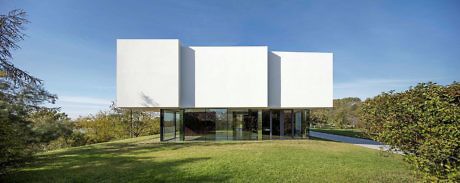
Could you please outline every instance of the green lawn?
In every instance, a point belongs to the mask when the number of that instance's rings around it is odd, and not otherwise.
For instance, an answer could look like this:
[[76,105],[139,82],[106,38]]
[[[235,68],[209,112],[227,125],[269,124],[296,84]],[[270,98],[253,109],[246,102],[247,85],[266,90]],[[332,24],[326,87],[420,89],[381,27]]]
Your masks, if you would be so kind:
[[414,177],[407,164],[403,162],[400,155],[384,153],[378,151],[341,143],[317,140],[294,140],[231,142],[197,142],[175,143],[158,143],[158,135],[138,138],[54,151],[40,154],[35,162],[6,177],[5,182],[194,182],[198,181],[213,182],[352,182],[415,182]]
[[359,138],[370,139],[365,133],[358,129],[334,129],[316,128],[312,128],[309,130],[313,131],[327,133],[332,134],[345,136]]

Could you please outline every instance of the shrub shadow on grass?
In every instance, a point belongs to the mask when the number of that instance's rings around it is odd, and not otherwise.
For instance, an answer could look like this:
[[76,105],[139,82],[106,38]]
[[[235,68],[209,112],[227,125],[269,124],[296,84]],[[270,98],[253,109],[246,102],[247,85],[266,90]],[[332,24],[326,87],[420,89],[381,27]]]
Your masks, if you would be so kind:
[[300,140],[266,141],[262,142],[252,141],[222,142],[179,142],[161,143],[151,139],[143,138],[139,140],[135,139],[111,142],[61,150],[40,154],[34,162],[15,173],[8,176],[3,182],[220,182],[224,181],[243,182],[283,182],[303,182],[307,181],[316,182],[370,182],[374,181],[385,182],[407,182],[412,180],[407,172],[393,157],[385,159],[368,150],[345,144],[333,143],[321,140]]
[[[53,153],[54,156],[62,156],[78,154],[81,155],[105,154],[109,154],[116,155],[123,154],[127,153],[131,155],[135,155],[143,153],[182,149],[183,148],[203,146],[214,147],[226,146],[246,144],[261,143],[256,141],[240,141],[230,142],[232,141],[224,142],[201,142],[193,141],[191,142],[170,142],[164,143],[156,142],[135,144],[125,143],[111,143],[99,144],[95,146],[86,146],[78,148],[70,149],[65,151]],[[40,155],[38,159],[43,158],[51,157],[47,155]]]
[[[216,182],[230,179],[229,175],[220,174],[206,175],[206,171],[201,175],[192,174],[179,168],[185,164],[207,161],[212,158],[205,156],[189,158],[177,158],[173,160],[159,160],[155,157],[150,156],[146,157],[138,154],[155,152],[176,150],[193,146],[208,146],[217,147],[222,146],[241,145],[241,143],[221,143],[199,142],[189,142],[185,143],[146,143],[140,144],[118,143],[107,143],[70,149],[61,152],[59,151],[46,154],[38,155],[35,161],[19,172],[14,173],[6,177],[6,182],[107,182],[131,181],[126,178],[142,182],[161,182],[206,181]],[[243,142],[246,143],[259,143],[257,142]],[[28,175],[19,177],[15,175]]]

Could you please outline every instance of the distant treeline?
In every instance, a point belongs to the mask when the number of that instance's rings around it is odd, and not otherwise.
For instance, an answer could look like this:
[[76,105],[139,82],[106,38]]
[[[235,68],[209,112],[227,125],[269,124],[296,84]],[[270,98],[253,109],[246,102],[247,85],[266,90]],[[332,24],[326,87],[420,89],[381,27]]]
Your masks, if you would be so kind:
[[[128,110],[112,107],[107,111],[102,111],[96,114],[85,117],[80,117],[74,120],[70,120],[69,118],[63,118],[59,121],[53,120],[53,115],[60,115],[65,116],[65,113],[54,113],[47,116],[48,120],[41,122],[43,131],[65,132],[66,133],[56,134],[56,138],[43,145],[42,150],[48,150],[66,147],[78,146],[109,141],[129,138],[157,134],[159,133],[160,123],[159,118],[155,113],[135,111]],[[36,124],[36,120],[32,119],[33,124]],[[56,122],[60,122],[60,125],[56,125]],[[44,118],[42,114],[40,118]],[[51,128],[50,126],[55,126]]]

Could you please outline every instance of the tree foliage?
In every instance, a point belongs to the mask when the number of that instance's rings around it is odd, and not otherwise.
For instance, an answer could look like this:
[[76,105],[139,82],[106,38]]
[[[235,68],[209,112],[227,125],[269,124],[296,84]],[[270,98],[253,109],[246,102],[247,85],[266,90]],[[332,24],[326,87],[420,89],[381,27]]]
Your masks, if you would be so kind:
[[102,111],[95,115],[80,118],[75,121],[76,129],[85,135],[87,144],[102,142],[119,139],[149,135],[158,134],[159,132],[159,118],[154,113],[138,111],[133,111],[126,109],[115,108],[112,104],[110,111]]
[[347,97],[349,98],[334,99],[333,104],[333,108],[327,109],[311,109],[311,118],[313,126],[318,127],[329,127],[346,128],[350,128],[361,127],[362,125],[359,120],[358,112],[361,104],[361,99],[354,97]]
[[11,50],[19,48],[17,42],[22,40],[24,36],[22,32],[24,23],[27,23],[25,11],[20,10],[14,10],[5,15],[0,15],[0,174],[4,173],[9,167],[20,165],[21,163],[30,158],[35,151],[35,145],[38,141],[35,135],[34,126],[29,117],[35,111],[46,109],[42,104],[50,102],[53,104],[57,97],[45,90],[41,81],[18,68],[13,65],[11,61],[12,57]]
[[[31,112],[28,116],[28,121],[32,122],[31,123],[32,135],[33,140],[31,144],[35,146],[33,147],[38,150],[48,150],[72,146],[73,142],[72,140],[73,136],[73,130],[74,126],[70,119],[66,114],[59,111],[59,109],[51,108],[43,108]],[[55,141],[59,139],[63,142],[56,143]]]
[[60,112],[60,108],[47,108],[44,104],[56,102],[57,96],[48,92],[44,87],[41,80],[14,66],[12,62],[13,57],[11,51],[19,48],[18,42],[24,39],[24,24],[28,23],[25,12],[21,10],[14,10],[4,15],[0,15],[0,175],[4,174],[12,167],[19,166],[31,159],[33,154],[40,151],[88,144],[143,135],[157,134],[159,130],[159,119],[152,114],[145,112],[135,112],[113,108],[107,112],[101,112],[97,115],[79,119],[75,121],[70,120],[65,113]]
[[366,100],[362,105],[361,120],[366,122],[365,128],[370,135],[374,134],[373,138],[378,141],[389,145],[394,149],[400,150],[406,154],[405,159],[413,165],[429,181],[460,181],[460,83],[455,82],[450,85],[444,86],[433,83],[421,83],[414,87],[404,92],[396,92],[392,91],[383,93],[371,99]]
[[10,11],[7,15],[0,15],[0,68],[3,77],[8,77],[16,83],[21,85],[22,84],[28,84],[26,85],[35,84],[41,84],[41,80],[14,66],[14,64],[10,61],[12,58],[11,50],[20,48],[17,43],[23,40],[25,35],[22,31],[24,30],[24,25],[30,22],[26,18],[26,12],[19,9]]

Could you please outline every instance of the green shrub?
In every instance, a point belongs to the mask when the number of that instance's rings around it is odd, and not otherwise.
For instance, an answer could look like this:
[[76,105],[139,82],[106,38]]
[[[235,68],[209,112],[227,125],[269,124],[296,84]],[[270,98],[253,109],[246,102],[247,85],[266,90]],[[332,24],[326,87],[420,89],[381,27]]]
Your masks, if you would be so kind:
[[421,83],[414,87],[406,91],[398,93],[393,91],[380,94],[372,99],[368,99],[363,103],[360,116],[362,121],[366,122],[366,131],[376,140],[389,145],[394,149],[400,150],[406,154],[405,159],[415,167],[427,181],[443,181],[456,182],[460,181],[460,147],[459,143],[460,139],[460,84],[456,82],[447,86],[443,86],[433,83]]

